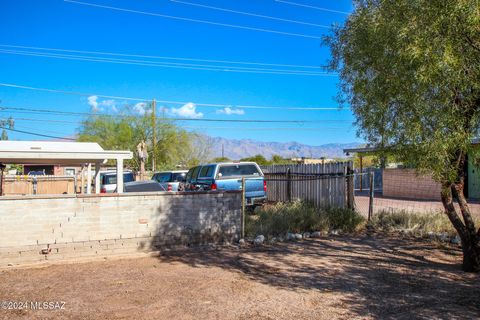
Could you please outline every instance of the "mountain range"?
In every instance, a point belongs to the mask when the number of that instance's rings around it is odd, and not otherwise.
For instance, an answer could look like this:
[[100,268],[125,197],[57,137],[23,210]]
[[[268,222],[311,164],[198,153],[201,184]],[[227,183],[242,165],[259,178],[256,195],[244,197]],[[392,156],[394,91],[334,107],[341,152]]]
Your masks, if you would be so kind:
[[327,158],[335,158],[346,157],[342,149],[359,147],[361,143],[333,143],[316,146],[307,145],[296,142],[287,142],[283,143],[277,142],[265,142],[248,139],[237,140],[233,139],[227,139],[219,137],[211,137],[211,153],[213,157],[222,157],[222,145],[224,152],[224,156],[229,158],[235,160],[260,154],[269,160],[272,155],[279,155],[285,158],[301,157],[314,158],[326,157]]

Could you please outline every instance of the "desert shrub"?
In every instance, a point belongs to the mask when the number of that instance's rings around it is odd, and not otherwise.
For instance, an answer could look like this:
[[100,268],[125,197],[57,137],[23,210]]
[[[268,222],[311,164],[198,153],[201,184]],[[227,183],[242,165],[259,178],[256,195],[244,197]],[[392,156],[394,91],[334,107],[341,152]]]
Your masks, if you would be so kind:
[[364,223],[365,219],[359,214],[349,209],[343,208],[332,208],[325,211],[329,225],[330,229],[340,229],[344,231],[349,232],[357,231]]
[[311,203],[307,201],[295,201],[287,203],[278,203],[274,205],[269,205],[262,208],[254,215],[246,216],[246,234],[252,236],[260,234],[267,235],[283,235],[290,231],[294,233],[308,231],[326,231],[330,229],[341,229],[348,232],[354,231],[363,223],[364,219],[354,211],[342,208],[324,209],[318,209]]

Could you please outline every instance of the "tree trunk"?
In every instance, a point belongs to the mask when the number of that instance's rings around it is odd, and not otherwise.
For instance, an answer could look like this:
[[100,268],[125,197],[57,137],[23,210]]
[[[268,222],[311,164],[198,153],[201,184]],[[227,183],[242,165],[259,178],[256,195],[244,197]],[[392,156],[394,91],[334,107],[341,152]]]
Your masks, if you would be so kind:
[[[445,209],[445,212],[456,230],[461,240],[463,255],[462,269],[467,272],[480,272],[480,246],[478,232],[477,233],[463,192],[463,182],[462,182],[455,184],[444,184],[442,188],[442,202]],[[453,195],[455,195],[460,207],[461,212],[464,222],[459,218],[453,202]]]
[[460,210],[464,221],[465,227],[465,236],[466,240],[464,243],[462,240],[463,258],[463,270],[471,272],[480,272],[480,244],[478,234],[473,220],[471,214],[469,207],[464,194],[464,182],[463,177],[459,183],[454,184],[452,187],[452,191],[456,198],[459,204]]

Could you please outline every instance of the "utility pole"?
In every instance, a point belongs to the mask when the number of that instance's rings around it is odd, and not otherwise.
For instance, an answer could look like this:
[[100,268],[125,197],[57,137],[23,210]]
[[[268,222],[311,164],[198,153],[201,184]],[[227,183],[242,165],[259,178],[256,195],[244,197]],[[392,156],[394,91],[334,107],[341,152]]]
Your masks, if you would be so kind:
[[152,104],[152,172],[155,172],[156,167],[155,164],[156,144],[156,101],[157,100],[153,99]]

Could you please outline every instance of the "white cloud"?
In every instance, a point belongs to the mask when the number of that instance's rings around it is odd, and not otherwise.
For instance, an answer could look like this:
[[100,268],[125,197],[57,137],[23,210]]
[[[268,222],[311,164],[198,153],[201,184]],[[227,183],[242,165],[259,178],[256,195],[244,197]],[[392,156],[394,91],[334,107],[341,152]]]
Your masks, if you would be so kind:
[[138,102],[140,103],[136,103],[133,108],[135,112],[139,114],[139,115],[143,115],[147,112],[146,111],[147,104],[143,102]]
[[235,109],[230,107],[226,107],[222,109],[219,109],[215,112],[218,114],[235,115],[244,115],[245,113],[246,112],[242,109]]
[[203,113],[199,112],[196,111],[196,105],[193,103],[188,103],[179,108],[172,108],[170,111],[171,114],[186,118],[201,118],[203,117]]
[[98,96],[93,95],[95,96],[90,96],[87,98],[88,102],[89,106],[90,105],[92,112],[96,112],[99,111],[97,99],[98,99]]
[[107,109],[109,108],[114,112],[118,112],[116,105],[117,104],[115,100],[111,99],[112,100],[104,100],[100,102],[100,105],[106,107]]
[[96,112],[113,111],[114,113],[118,112],[117,103],[116,101],[112,99],[106,100],[99,100],[98,96],[93,95],[88,97],[87,100],[92,112]]

